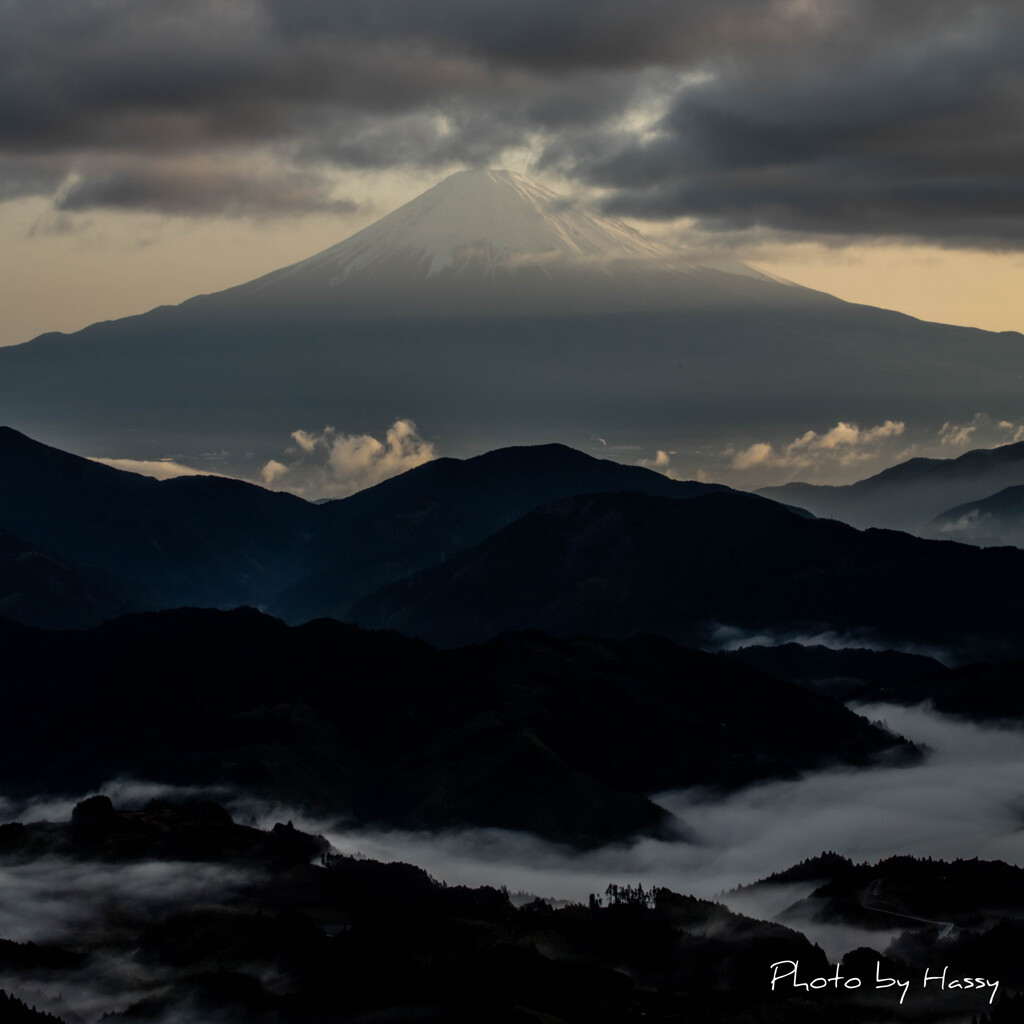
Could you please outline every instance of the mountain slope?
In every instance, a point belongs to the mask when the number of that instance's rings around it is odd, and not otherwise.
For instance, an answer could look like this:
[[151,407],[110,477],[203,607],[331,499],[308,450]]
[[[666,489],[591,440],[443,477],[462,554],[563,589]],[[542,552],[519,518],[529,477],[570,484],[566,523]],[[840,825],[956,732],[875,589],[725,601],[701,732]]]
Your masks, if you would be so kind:
[[279,453],[293,431],[333,425],[343,432],[380,434],[396,417],[410,418],[449,455],[463,456],[506,445],[559,441],[579,447],[601,436],[651,452],[802,431],[837,421],[938,423],[984,410],[997,417],[1016,417],[1024,365],[1021,336],[930,324],[771,280],[738,264],[707,264],[581,209],[514,175],[475,170],[455,176],[333,249],[247,284],[64,336],[52,334],[0,351],[0,403],[8,422],[52,443],[113,457],[158,458],[172,451],[185,458],[214,449],[226,451],[225,472],[248,476]]
[[[935,517],[966,502],[977,502],[1010,485],[1024,484],[1024,441],[991,449],[976,449],[954,459],[914,458],[885,470],[873,476],[846,486],[826,486],[798,483],[760,489],[757,493],[784,502],[797,503],[819,516],[833,516],[860,528],[871,526],[920,531]],[[967,536],[950,536],[950,539],[969,540]],[[929,536],[938,535],[929,528]]]
[[220,612],[189,609],[121,618],[86,633],[47,633],[0,620],[0,642],[15,670],[0,724],[0,773],[8,796],[89,789],[123,773],[187,785],[225,785],[328,814],[405,828],[496,827],[525,830],[583,847],[671,826],[671,817],[648,799],[650,793],[690,785],[734,787],[833,763],[864,764],[881,755],[913,759],[917,751],[827,698],[805,692],[730,661],[648,637],[617,643],[592,639],[560,640],[537,634],[501,637],[479,647],[446,652],[392,633],[371,633],[326,620],[292,628],[250,609]]
[[342,500],[317,505],[240,481],[210,476],[184,477],[162,481],[119,470],[40,444],[9,428],[0,428],[0,558],[5,569],[0,601],[5,614],[37,625],[82,627],[129,610],[201,605],[225,608],[247,603],[270,606],[293,621],[343,613],[354,599],[469,547],[539,505],[583,491],[635,491],[683,499],[727,489],[717,485],[674,481],[649,470],[597,459],[558,445],[500,450],[468,460],[438,459]]
[[312,524],[316,509],[301,499],[239,481],[213,477],[184,477],[161,481],[108,467],[36,442],[7,427],[0,428],[0,527],[57,556],[102,570],[116,578],[137,607],[159,608],[184,604],[232,605],[262,600],[285,584],[289,569]]
[[921,531],[923,535],[943,539],[948,539],[985,546],[1012,545],[1024,548],[1024,483],[1005,488],[982,500],[972,501],[948,510],[937,516]]
[[352,606],[351,618],[365,626],[392,628],[445,645],[468,643],[504,630],[537,628],[563,635],[582,633],[625,637],[635,631],[654,632],[696,646],[710,642],[723,625],[744,632],[799,635],[833,629],[865,640],[869,635],[897,648],[909,642],[951,650],[954,656],[1021,651],[1019,624],[1024,605],[1016,577],[1024,570],[1024,553],[1012,549],[984,550],[874,529],[863,533],[838,522],[807,519],[746,494],[716,494],[681,502],[634,494],[574,497],[537,510],[444,565],[377,592]]
[[537,507],[575,494],[628,491],[680,499],[729,490],[720,485],[675,481],[652,471],[594,458],[560,445],[506,448],[466,460],[437,459],[342,500],[324,504],[319,511],[318,541],[304,577],[271,602],[270,611],[294,622],[324,615],[345,618],[351,601],[419,569],[435,565],[482,540]]
[[0,528],[0,615],[30,625],[46,628],[88,628],[106,620],[138,609],[123,585],[103,571],[78,565],[67,559],[52,555]]

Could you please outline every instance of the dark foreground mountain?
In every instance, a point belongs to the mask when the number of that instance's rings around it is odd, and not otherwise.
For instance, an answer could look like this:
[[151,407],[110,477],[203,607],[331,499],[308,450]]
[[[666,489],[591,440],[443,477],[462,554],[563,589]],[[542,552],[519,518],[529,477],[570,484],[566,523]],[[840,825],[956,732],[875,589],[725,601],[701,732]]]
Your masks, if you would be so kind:
[[657,633],[694,646],[705,646],[729,627],[729,631],[792,637],[831,630],[898,648],[910,642],[950,651],[956,658],[1003,656],[1022,650],[1020,628],[1024,599],[1016,580],[1024,568],[1024,553],[1013,549],[981,549],[878,530],[859,531],[836,521],[806,519],[782,507],[742,494],[706,495],[682,503],[633,493],[570,498],[539,509],[443,565],[386,588],[352,606],[351,617],[365,626],[396,629],[444,645],[468,644],[507,629],[542,629],[560,635],[579,633],[624,637],[636,631]]
[[[316,520],[316,507],[298,498],[239,481],[210,476],[177,478],[163,481],[118,470],[39,443],[7,427],[0,428],[0,526],[24,541],[115,582],[121,605],[113,614],[136,608],[160,608],[188,603],[214,606],[258,603],[290,580],[296,560]],[[61,603],[50,610],[49,621],[37,614],[26,619],[41,625],[91,625],[110,615],[110,607],[83,602],[76,615],[72,604],[62,621],[52,622]]]
[[[974,928],[941,939],[922,921],[900,918],[908,931],[884,953],[862,947],[832,965],[803,935],[781,923],[753,920],[713,903],[655,886],[612,884],[588,902],[555,909],[540,898],[515,907],[503,889],[443,884],[412,865],[336,855],[319,839],[280,823],[268,832],[237,824],[217,805],[155,802],[133,811],[116,810],[104,796],[78,804],[69,821],[0,826],[0,872],[45,871],[50,888],[25,894],[18,908],[24,919],[41,910],[53,916],[55,891],[80,898],[74,925],[41,944],[0,941],[0,968],[10,989],[58,1011],[109,1012],[103,1019],[128,1024],[157,1020],[219,1020],[263,1024],[313,1024],[391,1020],[462,1024],[484,1020],[512,1024],[626,1024],[640,1020],[691,1021],[695,1024],[924,1022],[965,1024],[984,1011],[1004,1021],[1007,990],[1024,987],[1019,955],[1020,870],[999,864],[897,860],[858,866],[833,856],[776,877],[822,868],[835,876],[814,895],[823,906],[853,902],[858,920],[883,905],[971,920]],[[945,982],[966,977],[997,981],[1001,990],[922,985],[926,969],[939,973],[946,966]],[[109,886],[112,866],[126,873],[145,868],[148,890]],[[210,880],[201,903],[188,899],[187,872]],[[905,997],[876,983],[880,976],[910,979]],[[967,903],[981,899],[986,915],[970,915]],[[181,878],[178,887],[157,885],[160,878]],[[859,987],[824,980],[860,978]]]
[[682,826],[647,798],[650,793],[696,785],[727,789],[832,763],[867,764],[879,757],[911,761],[917,750],[823,696],[811,694],[720,657],[683,649],[658,638],[557,640],[540,634],[505,635],[473,649],[441,651],[394,634],[366,632],[325,619],[295,629],[248,609],[227,613],[191,610],[126,617],[84,633],[51,633],[3,622],[2,643],[9,664],[27,667],[8,674],[3,690],[4,715],[0,724],[0,774],[8,795],[82,791],[125,773],[179,784],[228,785],[334,816],[347,813],[357,822],[416,828],[488,826],[525,830],[582,847]]
[[240,481],[206,476],[158,480],[115,469],[41,444],[9,428],[0,428],[0,532],[0,568],[0,609],[9,616],[43,627],[86,627],[128,611],[190,605],[232,607],[242,604],[265,605],[293,620],[344,614],[353,599],[420,568],[437,564],[540,505],[576,492],[631,490],[682,499],[726,489],[716,485],[674,481],[646,469],[600,460],[558,445],[500,450],[467,460],[437,459],[343,500],[318,505]]
[[1008,660],[994,663],[971,664],[927,675],[902,679],[884,687],[866,686],[857,693],[856,699],[912,705],[926,702],[939,712],[981,722],[999,722],[1018,726],[1024,718],[1024,662]]
[[102,570],[83,566],[45,551],[0,528],[0,615],[47,628],[85,628],[136,609],[133,598],[120,582]]
[[840,1006],[838,1017],[786,993],[766,994],[766,965],[779,957],[796,958],[820,974],[828,967],[821,951],[791,929],[729,913],[723,906],[662,890],[610,887],[609,898],[556,910],[538,899],[517,909],[499,889],[441,885],[418,868],[323,853],[324,841],[278,824],[269,834],[239,825],[214,805],[152,804],[138,811],[117,811],[103,797],[78,806],[69,823],[36,823],[0,827],[0,872],[38,858],[56,880],[114,860],[127,868],[142,861],[168,874],[183,862],[225,879],[199,906],[170,891],[162,900],[126,889],[93,912],[87,903],[80,913],[81,928],[48,947],[0,942],[0,962],[14,992],[30,989],[55,1002],[62,989],[85,997],[123,1024],[163,1019],[244,1021],[253,1024],[319,1024],[327,1020],[392,1020],[463,1024],[482,1020],[520,1024],[540,1019],[557,1024],[620,1024],[657,1015],[737,1024],[764,1009],[798,1022],[866,1020],[862,1013]]
[[56,1017],[51,1014],[39,1011],[6,992],[0,989],[0,1018],[7,1024],[63,1024],[60,1018]]
[[913,700],[905,701],[900,698],[924,678],[934,679],[944,676],[947,670],[943,664],[932,657],[898,651],[861,648],[831,648],[818,644],[800,644],[791,642],[772,646],[750,645],[728,653],[729,657],[776,677],[784,679],[802,687],[823,692],[842,700],[874,700],[898,703],[918,703]]
[[838,649],[790,643],[771,647],[753,646],[730,652],[729,657],[799,686],[830,695],[845,701],[880,702],[907,705],[927,703],[939,712],[982,722],[986,721],[1020,723],[1024,718],[1024,663],[1013,660],[965,665],[949,669],[930,657],[888,650]]
[[[908,982],[902,1012],[928,1019],[930,1013],[958,1021],[1012,1021],[1024,986],[1024,974],[1018,952],[1024,937],[1024,869],[1001,861],[961,860],[946,861],[897,855],[875,863],[856,863],[827,852],[744,888],[748,892],[803,888],[806,893],[774,918],[791,926],[807,921],[879,932],[903,931],[880,955],[873,949],[859,948],[842,957],[843,975],[868,979],[885,978]],[[885,1020],[899,1019],[899,1009],[884,1006],[882,997],[898,985],[877,985],[864,996],[875,1003]]]
[[[1024,484],[1024,441],[991,449],[977,449],[954,459],[914,458],[850,485],[833,486],[792,483],[777,487],[762,488],[758,493],[776,500],[801,505],[816,515],[834,517],[860,528],[880,527],[920,532],[966,542],[976,542],[969,530],[959,534],[940,529],[952,520],[954,513],[946,511],[967,502],[971,504],[958,512],[957,519],[982,500],[1011,485]],[[941,514],[942,523],[932,523]]]
[[[858,863],[833,855],[824,855],[762,880],[758,885],[810,881],[815,885],[811,893],[779,914],[780,921],[813,915],[816,920],[847,923],[878,930],[892,930],[895,916],[917,921],[919,927],[940,924],[960,932],[969,929],[986,930],[1003,919],[1012,919],[1024,934],[1024,868],[997,861],[957,859],[951,862],[905,856],[891,857],[874,864]],[[1018,966],[1014,970],[1017,988],[1024,979],[1024,969]]]
[[387,583],[405,578],[417,569],[440,564],[541,505],[575,494],[630,491],[680,500],[730,490],[720,485],[676,481],[646,469],[597,459],[559,444],[504,449],[465,460],[437,459],[342,500],[326,503],[320,513],[315,546],[303,564],[302,578],[269,602],[269,610],[293,623],[327,615],[344,619],[353,601]]
[[51,334],[0,351],[0,404],[9,423],[48,441],[96,455],[147,458],[225,450],[227,471],[248,476],[287,445],[291,431],[334,425],[342,432],[379,434],[398,416],[411,418],[449,454],[461,456],[498,446],[556,440],[579,446],[601,436],[651,451],[746,437],[789,436],[842,419],[874,424],[890,418],[929,425],[973,415],[979,409],[1007,419],[1017,414],[1024,347],[1021,336],[927,323],[780,282],[734,262],[709,264],[586,211],[514,173],[480,170],[461,172],[343,243],[293,266],[223,292],[65,335]]

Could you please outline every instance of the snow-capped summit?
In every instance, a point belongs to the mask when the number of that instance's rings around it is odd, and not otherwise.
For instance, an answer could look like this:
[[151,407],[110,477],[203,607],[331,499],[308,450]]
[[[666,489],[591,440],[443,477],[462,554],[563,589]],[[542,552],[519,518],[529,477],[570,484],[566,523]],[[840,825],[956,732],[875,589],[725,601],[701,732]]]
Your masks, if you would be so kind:
[[[454,173],[424,193],[345,240],[309,258],[242,287],[268,300],[330,301],[352,307],[373,306],[478,310],[484,308],[622,308],[636,305],[675,306],[694,289],[693,275],[699,270],[768,282],[768,277],[740,263],[704,262],[685,252],[648,237],[624,223],[600,215],[513,171],[475,168]],[[695,289],[706,295],[706,284]]]
[[586,259],[619,257],[664,260],[674,256],[671,249],[645,237],[625,224],[592,214],[524,176],[507,170],[476,169],[458,172],[370,226],[308,261],[307,265],[328,264],[344,275],[380,264],[401,254],[415,258],[419,271],[429,276],[479,258],[491,265],[524,259]]

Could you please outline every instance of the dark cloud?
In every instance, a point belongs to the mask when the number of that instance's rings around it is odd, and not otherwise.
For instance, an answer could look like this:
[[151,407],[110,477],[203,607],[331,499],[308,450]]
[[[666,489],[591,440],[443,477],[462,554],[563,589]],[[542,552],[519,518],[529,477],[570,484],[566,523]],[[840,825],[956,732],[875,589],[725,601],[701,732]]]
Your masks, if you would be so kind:
[[435,0],[427,5],[418,0],[351,0],[343,5],[324,0],[295,3],[290,0],[268,0],[267,9],[278,28],[291,37],[332,34],[371,40],[400,38],[421,40],[434,47],[503,64],[559,73],[584,68],[633,68],[703,56],[707,51],[768,34],[781,22],[797,25],[807,19],[789,3],[770,0],[634,0],[629,4],[616,0]]
[[7,156],[0,153],[0,202],[15,199],[26,196],[50,193],[58,186],[65,175],[65,170],[62,161],[49,158],[17,155]]
[[[851,4],[846,17],[821,39],[798,50],[782,45],[719,68],[713,78],[680,91],[652,139],[624,138],[598,152],[586,137],[578,148],[549,153],[547,159],[592,183],[611,190],[606,206],[613,212],[660,219],[682,216],[698,217],[707,229],[738,230],[759,226],[804,234],[907,236],[946,244],[1021,247],[1024,241],[1024,10],[1007,4],[983,4],[942,24],[923,18],[913,39],[904,20],[895,25],[871,4]],[[868,27],[875,24],[896,34],[868,36]],[[859,6],[862,18],[851,22],[850,11]]]
[[467,104],[452,104],[445,113],[425,115],[419,113],[383,119],[365,116],[347,119],[309,140],[299,152],[300,158],[358,168],[373,168],[400,165],[440,168],[456,163],[485,165],[498,160],[503,152],[522,143],[528,130],[521,116],[510,110],[503,110],[504,116],[495,116],[495,110]]
[[331,198],[331,181],[319,175],[301,171],[252,175],[239,170],[224,170],[200,166],[146,166],[90,173],[72,180],[55,201],[56,209],[64,211],[79,211],[100,208],[148,210],[175,215],[194,215],[211,214],[263,216],[320,210],[339,213],[352,212],[357,206],[349,200]]
[[[706,228],[730,233],[756,227],[805,236],[907,236],[941,243],[1020,247],[1024,241],[1024,14],[1019,0],[900,0],[631,0],[347,0],[48,0],[0,1],[0,150],[11,159],[50,159],[48,174],[5,178],[0,197],[54,191],[54,165],[67,172],[100,153],[113,170],[75,185],[61,200],[66,209],[103,205],[198,213],[264,206],[267,213],[322,208],[327,192],[312,181],[332,167],[451,166],[501,161],[503,152],[529,144],[540,166],[605,189],[610,211],[660,219],[693,216]],[[238,188],[186,180],[168,161],[226,151],[276,155],[277,167],[247,174],[267,180]],[[665,114],[655,126],[643,124],[638,111],[647,100]]]

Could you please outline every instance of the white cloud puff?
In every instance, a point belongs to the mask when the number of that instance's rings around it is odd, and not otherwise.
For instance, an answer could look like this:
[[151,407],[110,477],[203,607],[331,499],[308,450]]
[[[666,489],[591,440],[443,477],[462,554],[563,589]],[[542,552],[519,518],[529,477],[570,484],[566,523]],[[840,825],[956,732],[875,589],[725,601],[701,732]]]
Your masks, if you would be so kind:
[[967,424],[958,424],[951,421],[944,422],[938,433],[940,444],[945,448],[964,448],[970,445],[975,448],[996,447],[1024,440],[1024,423],[1013,422],[1006,420],[995,420],[986,413],[976,413]]
[[289,472],[289,468],[276,460],[270,459],[263,467],[260,474],[260,482],[265,486],[270,487],[285,474]]
[[344,497],[437,458],[435,445],[421,437],[411,420],[403,419],[394,421],[382,440],[368,434],[345,434],[329,426],[318,434],[298,429],[291,435],[297,447],[289,449],[290,463],[271,460],[261,469],[261,482],[272,487],[287,474],[288,480],[284,487],[293,492],[310,498],[331,498]]
[[742,471],[756,467],[808,468],[830,463],[846,466],[874,457],[878,445],[882,442],[902,434],[906,425],[901,421],[887,420],[882,424],[866,429],[841,421],[821,435],[812,429],[807,431],[780,450],[765,442],[758,442],[734,454],[729,468]]
[[658,449],[653,459],[643,458],[635,460],[635,465],[661,473],[670,479],[676,480],[681,479],[679,475],[671,466],[672,457],[677,452]]

